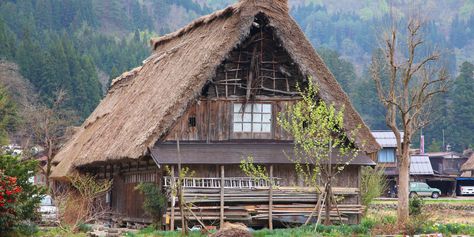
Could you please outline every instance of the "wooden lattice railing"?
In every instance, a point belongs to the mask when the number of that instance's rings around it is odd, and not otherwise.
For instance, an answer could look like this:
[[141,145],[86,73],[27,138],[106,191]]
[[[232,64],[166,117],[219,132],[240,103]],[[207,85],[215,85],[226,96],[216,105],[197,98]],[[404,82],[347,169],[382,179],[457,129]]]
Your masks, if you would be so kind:
[[[224,181],[224,188],[237,188],[241,189],[250,188],[261,188],[270,186],[270,181],[266,179],[261,178],[239,177],[227,177],[223,179]],[[183,187],[194,188],[221,188],[221,178],[215,178],[193,177],[184,177],[183,180]],[[172,176],[165,176],[163,185],[166,187],[170,187],[172,184]],[[273,178],[273,186],[279,186],[280,178]],[[177,182],[178,178],[174,176],[175,182]]]

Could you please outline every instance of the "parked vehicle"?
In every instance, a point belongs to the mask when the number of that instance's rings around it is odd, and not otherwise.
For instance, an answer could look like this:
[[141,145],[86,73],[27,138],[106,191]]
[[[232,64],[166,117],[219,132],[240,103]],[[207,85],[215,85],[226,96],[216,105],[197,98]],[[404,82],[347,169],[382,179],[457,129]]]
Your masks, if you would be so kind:
[[439,197],[441,193],[441,192],[439,189],[435,188],[431,188],[428,184],[421,182],[411,182],[410,185],[410,197],[412,197],[416,195],[419,196],[423,196],[435,198],[435,199]]
[[474,186],[460,186],[460,194],[463,195],[474,195]]
[[44,223],[54,223],[58,221],[57,210],[57,208],[53,203],[51,196],[47,195],[42,198],[39,209],[37,210],[40,212],[41,216],[41,222]]

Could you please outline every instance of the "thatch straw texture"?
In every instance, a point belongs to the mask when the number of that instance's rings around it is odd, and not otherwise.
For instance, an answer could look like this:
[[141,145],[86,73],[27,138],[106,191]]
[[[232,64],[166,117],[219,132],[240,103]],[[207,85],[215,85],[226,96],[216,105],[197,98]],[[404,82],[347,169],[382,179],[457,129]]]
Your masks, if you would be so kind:
[[461,170],[462,172],[467,171],[474,171],[474,152],[472,152],[468,160],[461,166]]
[[226,57],[226,55],[249,35],[252,23],[257,14],[262,13],[269,19],[269,23],[292,58],[297,64],[303,74],[312,77],[319,86],[321,99],[334,103],[337,107],[345,107],[345,129],[349,131],[361,125],[356,143],[367,153],[374,153],[380,148],[357,112],[353,108],[349,99],[306,38],[294,20],[289,16],[287,2],[283,0],[243,0],[225,9],[200,18],[178,31],[151,41],[154,52],[145,62],[143,66],[126,73],[114,81],[113,85],[109,92],[79,130],[57,155],[55,159],[60,162],[53,172],[53,178],[64,177],[76,167],[101,162],[107,162],[125,159],[137,159],[147,154],[149,149],[169,131],[174,123],[199,96],[202,88],[206,82],[214,76],[216,69]]

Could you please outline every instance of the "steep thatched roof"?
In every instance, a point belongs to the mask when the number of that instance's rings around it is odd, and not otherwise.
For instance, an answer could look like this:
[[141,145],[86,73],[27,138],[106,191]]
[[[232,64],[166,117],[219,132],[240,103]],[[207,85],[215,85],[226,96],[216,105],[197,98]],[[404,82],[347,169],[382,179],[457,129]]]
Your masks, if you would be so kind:
[[358,146],[368,153],[374,153],[380,148],[357,112],[353,108],[348,98],[306,38],[296,23],[289,15],[286,0],[243,0],[222,10],[200,18],[178,31],[150,41],[155,52],[145,61],[143,66],[125,74],[115,81],[109,92],[71,140],[64,147],[55,158],[59,163],[53,172],[53,177],[62,177],[79,166],[124,159],[136,159],[147,154],[149,149],[169,131],[174,123],[199,96],[206,81],[213,78],[217,68],[232,49],[236,47],[249,35],[252,23],[257,14],[262,13],[268,18],[270,25],[291,57],[297,64],[303,74],[312,77],[319,87],[322,100],[333,102],[339,107],[345,106],[345,130],[351,130],[360,125],[362,126],[357,139]]

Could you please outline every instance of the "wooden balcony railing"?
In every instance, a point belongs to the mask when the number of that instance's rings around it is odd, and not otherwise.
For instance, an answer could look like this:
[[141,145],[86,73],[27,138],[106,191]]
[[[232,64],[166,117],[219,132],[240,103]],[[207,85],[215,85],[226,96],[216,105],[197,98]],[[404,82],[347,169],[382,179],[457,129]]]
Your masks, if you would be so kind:
[[[266,179],[261,178],[239,177],[227,177],[223,179],[224,181],[224,188],[252,189],[253,188],[266,188],[270,186],[270,181]],[[214,178],[192,177],[184,177],[183,180],[183,187],[188,188],[221,188],[221,178]],[[169,188],[172,184],[172,176],[164,176],[164,186]],[[273,186],[279,186],[280,178],[273,178]],[[174,176],[175,182],[177,182],[178,178]]]

